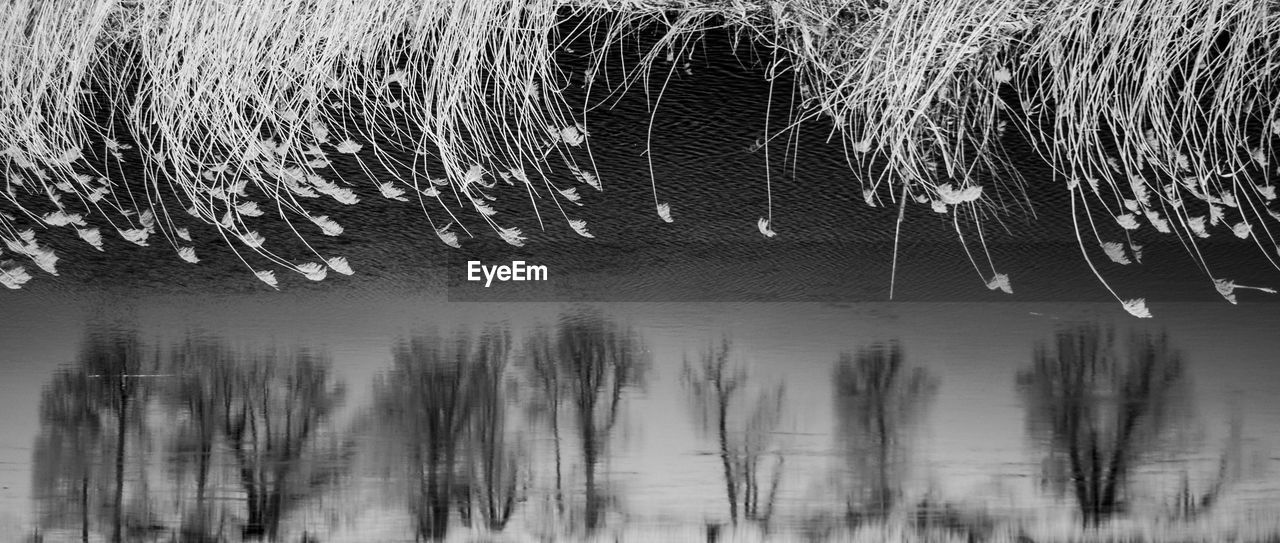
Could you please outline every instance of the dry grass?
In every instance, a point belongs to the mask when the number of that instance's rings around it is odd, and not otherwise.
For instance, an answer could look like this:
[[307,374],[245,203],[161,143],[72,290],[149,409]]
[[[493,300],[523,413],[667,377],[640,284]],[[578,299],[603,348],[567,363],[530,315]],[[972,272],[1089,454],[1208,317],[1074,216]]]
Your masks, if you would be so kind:
[[[662,29],[660,42],[628,61],[625,80],[588,82],[612,92],[644,84],[656,109],[675,64],[658,61],[685,54],[707,26],[723,26],[771,51],[768,77],[794,76],[800,97],[793,126],[822,115],[832,120],[853,167],[864,170],[864,196],[870,205],[923,206],[952,215],[959,236],[1025,200],[1024,181],[1009,168],[1001,141],[1007,126],[1034,138],[1060,178],[1036,181],[1070,191],[1085,259],[1142,260],[1131,230],[1154,230],[1180,239],[1211,280],[1223,280],[1196,249],[1204,237],[1233,235],[1255,245],[1277,264],[1271,157],[1280,122],[1275,104],[1280,7],[1274,0],[1004,0],[790,1],[611,1],[196,0],[13,0],[0,7],[0,143],[8,175],[0,231],[11,251],[53,272],[56,255],[26,230],[75,225],[85,240],[100,247],[100,228],[142,245],[157,235],[189,261],[198,261],[186,225],[209,224],[271,285],[277,268],[321,279],[327,270],[350,271],[305,243],[310,235],[339,235],[342,227],[315,210],[315,197],[356,204],[355,185],[373,183],[382,197],[417,203],[444,243],[458,245],[461,212],[480,217],[508,243],[522,244],[523,233],[504,225],[489,202],[501,194],[528,199],[539,214],[549,201],[567,223],[581,188],[598,187],[586,146],[585,112],[571,110],[562,93],[569,80],[555,56],[578,33],[592,36],[591,63],[599,74],[609,51],[643,27]],[[256,233],[252,217],[268,213],[287,223],[314,259],[291,260]],[[332,153],[354,154],[371,179],[343,179],[327,167]],[[985,252],[971,259],[984,282],[1008,287]],[[15,261],[0,265],[0,281],[16,288],[27,274]],[[120,179],[119,161],[141,159],[147,164],[143,179]],[[665,221],[673,218],[655,183],[654,208]],[[771,210],[764,211],[759,231],[771,236]],[[111,111],[119,119],[92,118],[93,111]],[[425,156],[443,168],[428,172]],[[769,127],[774,138],[791,127]],[[585,236],[587,225],[568,223]]]

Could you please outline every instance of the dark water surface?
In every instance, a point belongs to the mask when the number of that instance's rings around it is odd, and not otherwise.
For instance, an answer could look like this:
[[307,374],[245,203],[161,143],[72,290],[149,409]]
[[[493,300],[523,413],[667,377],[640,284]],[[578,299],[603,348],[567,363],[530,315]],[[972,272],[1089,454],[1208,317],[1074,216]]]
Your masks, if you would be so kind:
[[[530,237],[524,249],[508,247],[475,220],[461,251],[442,246],[413,207],[375,199],[330,213],[347,228],[343,238],[314,240],[319,251],[347,255],[357,273],[314,283],[281,273],[280,293],[258,282],[209,231],[194,231],[203,263],[189,267],[164,247],[139,248],[111,239],[104,254],[74,243],[59,245],[61,274],[0,295],[7,316],[0,328],[0,521],[15,536],[38,528],[53,540],[78,540],[86,522],[95,541],[110,540],[119,489],[122,532],[137,540],[200,525],[231,540],[274,529],[295,539],[306,531],[334,541],[412,540],[414,533],[461,532],[464,510],[473,526],[505,524],[509,533],[553,537],[593,523],[650,537],[703,538],[706,523],[768,524],[777,535],[915,519],[980,535],[988,518],[1044,533],[1068,533],[1085,513],[1145,525],[1189,519],[1215,527],[1259,524],[1279,513],[1280,364],[1280,310],[1265,293],[1243,292],[1240,306],[1227,304],[1175,240],[1148,239],[1143,266],[1102,266],[1111,285],[1128,297],[1146,296],[1156,319],[1132,320],[1099,284],[1081,258],[1064,207],[1065,189],[1023,148],[1023,168],[1037,217],[1016,208],[983,233],[998,271],[1011,275],[1014,295],[990,291],[968,261],[948,218],[910,207],[902,233],[893,301],[888,302],[896,207],[868,207],[838,144],[818,122],[802,131],[792,157],[778,141],[771,154],[775,238],[763,239],[754,224],[766,211],[764,152],[748,149],[763,133],[769,87],[756,68],[740,66],[719,37],[667,89],[652,131],[651,153],[660,199],[672,205],[672,225],[655,216],[644,155],[648,116],[642,91],[589,115],[593,156],[606,191],[587,193],[573,217],[585,219],[595,239],[578,238],[546,204],[542,231],[526,201],[508,195],[503,214]],[[1250,245],[1224,243],[1203,249],[1217,276],[1267,287],[1280,277]],[[501,263],[515,259],[548,266],[550,282],[480,286],[463,280],[467,260]],[[791,90],[780,83],[774,98],[785,104]]]

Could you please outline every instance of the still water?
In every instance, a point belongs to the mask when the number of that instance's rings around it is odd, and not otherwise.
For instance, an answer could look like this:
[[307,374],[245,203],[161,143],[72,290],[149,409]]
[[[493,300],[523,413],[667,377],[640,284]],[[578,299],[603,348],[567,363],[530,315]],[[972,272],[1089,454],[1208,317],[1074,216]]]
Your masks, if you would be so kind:
[[[105,535],[110,531],[120,383],[128,382],[124,495],[126,528],[168,530],[194,522],[198,502],[220,531],[247,525],[249,492],[284,492],[281,533],[310,532],[355,540],[411,537],[416,526],[410,504],[445,492],[455,529],[466,509],[476,524],[499,520],[532,533],[587,520],[584,434],[595,437],[594,494],[602,525],[685,526],[767,516],[774,530],[784,531],[876,514],[884,508],[948,507],[1006,518],[1069,514],[1079,503],[1072,482],[1070,455],[1098,450],[1125,463],[1118,482],[1126,515],[1165,519],[1192,513],[1180,498],[1217,498],[1200,513],[1244,518],[1274,512],[1280,411],[1271,393],[1280,385],[1275,330],[1280,317],[1268,306],[1176,304],[1142,327],[1109,305],[1049,303],[762,303],[450,304],[403,296],[287,295],[220,299],[168,297],[131,304],[118,300],[56,304],[21,301],[23,318],[3,330],[3,500],[11,522],[36,522],[48,533],[78,534],[86,491],[90,530]],[[1097,332],[1115,332],[1114,359],[1085,347]],[[464,508],[453,493],[424,486],[431,473],[445,477],[471,501]],[[1128,344],[1132,334],[1168,335],[1145,350]],[[727,498],[725,457],[737,489],[734,509]],[[204,485],[196,485],[203,454],[208,458]],[[725,398],[725,434],[718,430],[721,397]],[[112,357],[127,343],[134,359]]]
[[[7,317],[0,327],[0,524],[15,540],[39,532],[45,539],[231,541],[276,535],[289,540],[403,541],[499,528],[516,540],[557,540],[593,529],[630,540],[710,539],[714,526],[737,524],[772,536],[840,539],[870,525],[900,525],[957,538],[1070,535],[1084,521],[1196,525],[1202,540],[1214,540],[1231,526],[1273,525],[1280,500],[1279,310],[1261,294],[1227,305],[1174,241],[1147,240],[1145,265],[1103,270],[1126,295],[1147,297],[1156,319],[1136,321],[1111,300],[1080,258],[1061,205],[1065,192],[1029,157],[1024,166],[1037,217],[1016,208],[984,231],[994,262],[1013,279],[1013,296],[988,290],[970,265],[948,219],[912,209],[903,228],[893,302],[888,300],[896,210],[863,205],[861,187],[819,125],[767,164],[751,144],[763,134],[769,88],[755,66],[739,64],[724,37],[707,40],[698,63],[671,82],[653,129],[653,171],[676,222],[666,225],[653,212],[645,157],[648,111],[641,92],[588,116],[603,193],[589,195],[579,212],[597,237],[585,240],[554,219],[541,229],[530,210],[506,209],[531,239],[519,250],[483,233],[456,252],[440,245],[411,207],[368,200],[358,208],[329,211],[348,231],[342,238],[315,240],[318,250],[346,255],[358,273],[317,283],[282,277],[280,293],[265,288],[207,230],[199,266],[185,266],[163,247],[111,247],[104,254],[67,242],[59,278],[43,277],[1,298]],[[502,263],[518,259],[548,267],[549,282],[483,287],[463,281],[467,262]],[[1242,284],[1275,284],[1278,274],[1246,245],[1209,245],[1205,256]],[[754,223],[765,211],[765,167],[772,168],[775,239],[761,238]],[[360,176],[356,164],[337,164],[347,178]]]

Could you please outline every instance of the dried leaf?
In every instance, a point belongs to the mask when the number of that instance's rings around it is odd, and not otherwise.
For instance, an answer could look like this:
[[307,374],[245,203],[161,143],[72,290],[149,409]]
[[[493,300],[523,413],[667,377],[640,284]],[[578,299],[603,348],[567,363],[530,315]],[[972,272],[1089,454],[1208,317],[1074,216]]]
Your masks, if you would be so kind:
[[336,150],[340,153],[347,154],[356,154],[361,150],[362,146],[354,141],[349,139],[341,142],[335,145]]
[[387,182],[378,185],[378,189],[383,197],[407,203],[408,199],[403,196],[405,192],[404,190],[396,186],[393,183]]
[[657,213],[665,222],[669,223],[673,222],[671,215],[670,208],[669,204],[665,203],[661,203],[657,205]]
[[1136,298],[1134,299],[1126,300],[1122,302],[1124,309],[1136,317],[1141,318],[1151,318],[1151,314],[1146,306],[1144,298]]
[[238,236],[244,244],[252,248],[259,248],[265,242],[265,238],[255,231],[249,231]]
[[1236,286],[1233,281],[1222,279],[1214,279],[1215,288],[1226,300],[1232,304],[1237,304],[1237,300],[1234,293]]
[[1135,216],[1129,212],[1115,217],[1118,223],[1126,230],[1135,230],[1139,228],[1139,224]]
[[56,264],[59,258],[52,248],[36,246],[28,254],[37,265],[46,272],[52,275],[57,276]]
[[1125,254],[1123,247],[1120,243],[1112,242],[1104,242],[1102,245],[1103,250],[1112,261],[1119,264],[1126,265],[1130,264],[1131,262]]
[[449,225],[446,226],[437,230],[436,233],[445,244],[454,248],[461,248],[456,233],[447,231]]
[[1233,304],[1237,303],[1234,291],[1238,289],[1247,289],[1256,290],[1272,294],[1276,294],[1276,290],[1271,288],[1240,285],[1226,279],[1214,279],[1215,289],[1228,301]]
[[89,228],[78,228],[77,230],[78,236],[99,251],[103,251],[101,234],[99,229],[95,227],[91,227]]
[[599,191],[603,190],[602,186],[597,178],[593,173],[582,170],[574,166],[570,166],[570,171],[579,181],[592,187]]
[[[1150,204],[1150,192],[1144,179],[1138,178],[1130,178],[1130,185],[1136,200],[1140,203],[1142,207],[1148,207]],[[1095,193],[1097,189],[1095,185]]]
[[1266,156],[1263,152],[1261,148],[1253,148],[1250,153],[1250,157],[1260,166],[1264,168],[1268,166],[1268,160]]
[[326,215],[321,215],[319,216],[309,216],[313,223],[320,227],[324,235],[333,236],[338,236],[342,234],[344,230],[343,227]]
[[57,211],[46,214],[42,219],[44,222],[52,226],[59,227],[75,224],[81,226],[86,226],[85,222],[80,214],[68,214],[63,211]]
[[0,265],[0,284],[3,284],[6,288],[18,290],[24,284],[31,280],[31,277],[22,266],[13,266],[11,261],[7,261]]
[[1221,207],[1214,205],[1209,205],[1210,215],[1210,224],[1215,227],[1224,217],[1224,211]]
[[259,208],[257,203],[252,201],[247,201],[236,205],[237,212],[242,216],[249,217],[255,217],[260,216],[264,213]]
[[486,203],[481,200],[476,199],[472,199],[473,206],[482,214],[486,216],[494,216],[497,212],[493,208]]
[[525,240],[520,230],[513,227],[500,227],[498,230],[499,235],[503,240],[512,245],[518,247],[523,245]]
[[588,232],[585,220],[570,219],[568,222],[572,229],[581,236],[589,238],[594,238],[594,236]]
[[937,188],[940,199],[945,203],[949,205],[956,205],[976,201],[982,194],[983,190],[981,186],[971,186],[957,191],[950,183],[946,183]]
[[353,205],[359,202],[359,198],[350,189],[343,187],[336,187],[328,193],[328,194],[338,202],[348,205]]
[[329,130],[322,124],[318,122],[310,122],[310,130],[314,139],[319,142],[327,142],[329,137]]
[[244,179],[238,179],[227,186],[225,191],[229,194],[234,194],[242,198],[247,197],[246,189],[248,181]]
[[1160,233],[1170,233],[1171,230],[1168,224],[1167,220],[1163,219],[1157,211],[1151,210],[1146,210],[1144,213],[1148,220]]
[[329,267],[338,273],[349,276],[353,274],[353,271],[345,257],[333,257],[326,260]]
[[582,133],[574,126],[570,126],[561,130],[559,134],[562,141],[571,146],[579,146],[585,139]]
[[994,290],[998,289],[1008,294],[1013,294],[1009,278],[1007,274],[997,273],[986,283],[987,288]]
[[776,237],[776,232],[771,229],[770,221],[765,218],[759,218],[758,220],[757,227],[761,234],[768,238]]
[[298,265],[298,271],[305,275],[309,279],[313,281],[319,281],[325,279],[327,272],[327,268],[317,263],[311,262]]
[[468,191],[472,185],[478,185],[487,187],[492,186],[484,184],[483,179],[485,172],[479,164],[473,164],[464,175],[461,183],[459,187],[464,193],[468,193]]
[[149,230],[154,229],[155,223],[155,219],[154,212],[150,209],[145,209],[139,216],[139,221],[143,227]]
[[1197,216],[1188,218],[1188,227],[1195,235],[1201,238],[1205,238],[1209,237],[1205,223],[1206,220],[1204,216]]
[[124,239],[140,246],[148,246],[147,239],[151,233],[145,228],[139,229],[117,230]]
[[255,273],[260,280],[272,287],[278,289],[278,283],[273,271],[269,270],[263,270]]
[[566,189],[560,189],[559,191],[565,198],[574,203],[578,205],[582,205],[580,201],[580,197],[576,191],[576,187],[570,187]]

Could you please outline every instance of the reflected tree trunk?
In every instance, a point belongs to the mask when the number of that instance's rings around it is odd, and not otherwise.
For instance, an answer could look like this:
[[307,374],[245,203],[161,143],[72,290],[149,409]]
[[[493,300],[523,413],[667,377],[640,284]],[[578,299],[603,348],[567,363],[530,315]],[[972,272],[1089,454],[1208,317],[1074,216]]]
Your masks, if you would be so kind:
[[602,523],[604,506],[598,482],[597,469],[607,441],[618,420],[622,391],[628,387],[641,385],[647,368],[640,341],[633,330],[621,327],[594,310],[561,315],[555,349],[556,363],[566,385],[569,403],[575,418],[583,455],[585,486],[585,529],[593,533]]
[[[96,384],[81,368],[57,372],[51,383],[45,386],[40,403],[40,431],[33,448],[32,486],[41,503],[39,524],[44,529],[56,528],[65,523],[77,527],[82,542],[87,543],[92,532],[93,501],[103,498],[90,492],[96,479],[103,471],[93,469],[101,463],[93,454],[102,452],[104,426],[94,390]],[[76,518],[67,518],[73,510]]]
[[1050,476],[1046,482],[1059,492],[1070,491],[1086,526],[1096,526],[1126,510],[1125,495],[1130,474],[1143,455],[1158,448],[1158,439],[1172,427],[1179,408],[1175,405],[1183,375],[1181,355],[1171,347],[1166,336],[1132,335],[1124,353],[1116,345],[1114,332],[1094,326],[1083,326],[1057,333],[1052,348],[1042,343],[1036,347],[1031,368],[1019,373],[1018,385],[1028,408],[1028,433],[1047,448],[1046,472],[1065,476]]
[[524,357],[527,372],[538,388],[538,396],[530,408],[534,419],[545,418],[552,434],[554,470],[554,487],[553,498],[557,514],[562,517],[565,513],[565,504],[563,486],[563,469],[562,442],[560,426],[560,408],[563,401],[560,379],[561,370],[557,364],[556,346],[552,331],[543,325],[535,329],[526,343]]
[[759,478],[760,461],[770,447],[782,413],[783,386],[771,391],[762,391],[753,404],[744,404],[748,377],[744,368],[730,368],[729,359],[732,348],[728,338],[723,338],[719,348],[709,348],[696,366],[685,360],[681,381],[687,393],[700,432],[714,437],[717,444],[731,523],[744,519],[767,525],[772,513],[774,500],[781,475],[782,459],[780,451],[767,499],[762,508]]
[[[565,514],[565,509],[563,485],[563,469],[562,448],[558,408],[551,413],[551,422],[553,438],[554,459],[555,493],[555,502],[558,514],[562,516]],[[557,389],[554,394],[559,394]]]
[[887,517],[899,501],[909,455],[908,432],[916,424],[936,393],[938,382],[921,367],[907,372],[903,350],[897,342],[887,342],[860,349],[856,354],[842,353],[836,364],[834,374],[837,434],[847,452],[847,462],[852,488],[846,502],[847,514],[851,521],[863,515],[879,518]]
[[136,332],[103,328],[90,328],[87,341],[82,350],[82,364],[91,379],[97,382],[97,389],[106,410],[113,416],[115,435],[114,460],[114,484],[111,505],[112,516],[110,542],[119,543],[124,541],[124,513],[125,463],[131,418],[140,418],[141,413],[135,413],[135,396],[139,393],[142,364],[142,348]]
[[253,357],[237,368],[232,387],[223,401],[224,434],[231,450],[245,500],[247,520],[240,532],[245,540],[276,540],[283,515],[339,478],[345,469],[350,443],[339,445],[336,450],[322,450],[316,436],[328,423],[345,396],[345,387],[331,381],[328,359],[303,349],[290,353],[271,352]]
[[500,435],[502,399],[493,380],[499,379],[509,348],[509,337],[506,329],[488,328],[476,342],[466,330],[460,330],[447,340],[434,333],[401,341],[393,346],[393,370],[375,385],[376,410],[386,423],[385,431],[395,441],[416,480],[409,488],[409,507],[414,519],[416,540],[441,540],[447,537],[450,513],[456,507],[468,523],[478,494],[481,514],[486,523],[496,526],[505,524],[511,512],[485,506],[486,502],[502,503],[505,488],[497,471],[506,443]]
[[784,457],[781,450],[777,450],[774,454],[776,458],[770,481],[770,485],[766,500],[762,503],[760,497],[761,488],[759,478],[761,460],[773,445],[774,435],[781,421],[785,388],[784,384],[779,384],[775,389],[760,391],[742,433],[741,452],[746,499],[743,511],[745,519],[756,522],[767,529],[773,514],[777,493],[783,473]]
[[130,395],[127,387],[123,385],[123,378],[119,399],[119,409],[117,413],[117,435],[115,461],[115,487],[113,501],[113,520],[112,539],[113,543],[119,543],[123,541],[122,529],[123,525],[123,498],[124,484],[125,450],[127,434],[127,411],[129,407]]
[[727,421],[729,396],[732,392],[732,386],[727,391],[722,382],[718,380],[714,382],[718,398],[717,405],[717,434],[720,447],[720,455],[726,487],[726,494],[729,505],[731,523],[736,525],[738,521],[738,510],[737,491],[739,486],[733,465],[735,460],[731,455],[729,450]]
[[82,543],[89,543],[89,517],[88,513],[89,507],[89,478],[87,474],[81,478],[81,524],[81,537]]
[[181,479],[190,467],[192,457],[195,464],[194,514],[182,520],[184,537],[196,540],[208,540],[213,537],[209,533],[210,506],[207,498],[219,428],[224,416],[222,411],[223,399],[231,394],[232,373],[237,366],[236,356],[224,342],[212,336],[194,334],[188,336],[172,350],[168,364],[168,373],[176,376],[164,392],[165,401],[175,410],[186,415],[186,423],[177,429],[169,447],[172,468]]
[[517,484],[520,474],[518,458],[521,454],[517,437],[508,426],[506,383],[506,366],[510,351],[510,332],[504,328],[489,327],[482,334],[475,363],[477,367],[476,410],[468,442],[470,470],[468,480],[459,494],[460,499],[466,500],[469,511],[471,498],[475,498],[480,518],[488,529],[495,531],[503,530],[514,511],[517,495]]
[[[118,543],[125,539],[125,494],[129,436],[137,432],[142,438],[142,410],[147,400],[142,382],[142,347],[136,331],[100,324],[90,324],[81,344],[75,368],[57,373],[41,400],[42,435],[38,440],[34,483],[36,487],[53,486],[62,507],[81,512],[77,524],[81,541],[92,536],[91,510],[97,501],[99,514],[108,526],[107,540]],[[110,488],[106,496],[100,489]]]
[[592,532],[599,528],[601,521],[601,502],[599,494],[599,488],[596,482],[596,469],[599,456],[594,426],[587,424],[582,424],[580,428],[583,444],[584,465],[585,473],[585,525],[588,532]]

